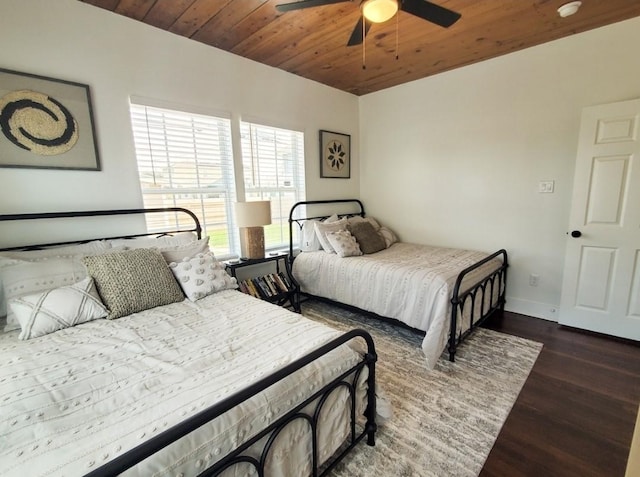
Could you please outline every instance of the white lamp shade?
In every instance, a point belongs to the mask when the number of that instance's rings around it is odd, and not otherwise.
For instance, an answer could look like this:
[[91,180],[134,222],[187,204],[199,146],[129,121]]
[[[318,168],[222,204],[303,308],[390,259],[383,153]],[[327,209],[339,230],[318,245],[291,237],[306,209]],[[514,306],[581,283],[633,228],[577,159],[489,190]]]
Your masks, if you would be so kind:
[[237,202],[235,205],[236,220],[238,227],[256,227],[271,224],[271,206],[270,201],[252,201],[250,202]]

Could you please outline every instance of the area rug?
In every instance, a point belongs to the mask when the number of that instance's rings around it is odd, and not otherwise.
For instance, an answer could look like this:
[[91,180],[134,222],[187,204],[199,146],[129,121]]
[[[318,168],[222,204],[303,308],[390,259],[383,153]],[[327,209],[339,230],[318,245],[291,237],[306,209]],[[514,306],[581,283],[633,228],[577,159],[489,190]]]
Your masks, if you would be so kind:
[[422,337],[415,332],[369,316],[315,300],[303,302],[302,315],[342,330],[361,328],[370,332],[374,339],[379,359],[376,370],[378,383],[391,403],[393,416],[379,427],[374,448],[361,442],[330,474],[337,477],[368,477],[435,476],[474,477],[478,475],[541,349],[543,344],[481,328],[475,331],[468,340],[459,347],[454,364],[449,362],[445,355],[441,357],[433,370],[426,370],[420,345]]

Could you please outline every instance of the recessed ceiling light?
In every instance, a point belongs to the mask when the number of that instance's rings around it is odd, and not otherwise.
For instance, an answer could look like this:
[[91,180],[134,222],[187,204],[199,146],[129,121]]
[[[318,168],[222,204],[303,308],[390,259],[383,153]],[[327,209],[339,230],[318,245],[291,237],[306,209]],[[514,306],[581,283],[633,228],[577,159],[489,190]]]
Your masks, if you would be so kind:
[[557,10],[559,14],[562,18],[575,14],[578,10],[582,3],[581,1],[574,1],[560,6]]

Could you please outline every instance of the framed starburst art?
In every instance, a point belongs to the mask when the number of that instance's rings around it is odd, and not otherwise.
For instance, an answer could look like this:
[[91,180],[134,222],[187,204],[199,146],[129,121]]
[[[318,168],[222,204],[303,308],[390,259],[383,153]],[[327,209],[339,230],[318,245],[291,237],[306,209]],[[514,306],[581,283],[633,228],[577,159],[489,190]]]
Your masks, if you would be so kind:
[[350,178],[350,135],[324,130],[320,130],[320,176],[323,178]]

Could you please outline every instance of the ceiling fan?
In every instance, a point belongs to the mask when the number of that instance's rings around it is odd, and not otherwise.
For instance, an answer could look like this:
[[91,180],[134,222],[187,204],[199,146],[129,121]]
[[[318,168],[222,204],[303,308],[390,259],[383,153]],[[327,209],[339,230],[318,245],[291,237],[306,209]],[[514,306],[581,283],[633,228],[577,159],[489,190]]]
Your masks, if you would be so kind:
[[[452,25],[460,18],[461,14],[435,4],[425,0],[361,0],[361,15],[346,46],[354,46],[362,43],[365,36],[373,23],[381,23],[390,19],[400,10],[408,13],[443,27],[448,27]],[[277,10],[283,12],[333,4],[356,0],[302,0],[275,6]]]

